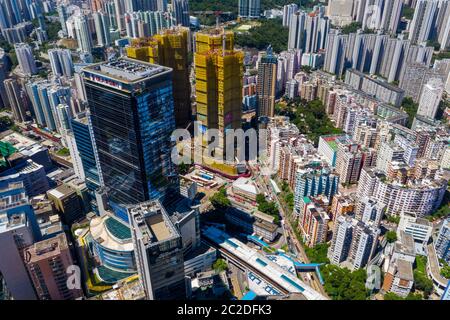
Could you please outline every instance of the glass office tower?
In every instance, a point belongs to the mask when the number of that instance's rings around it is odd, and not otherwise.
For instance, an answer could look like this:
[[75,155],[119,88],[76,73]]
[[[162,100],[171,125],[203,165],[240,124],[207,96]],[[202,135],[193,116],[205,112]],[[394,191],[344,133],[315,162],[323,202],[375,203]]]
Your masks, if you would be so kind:
[[171,161],[171,150],[174,145],[170,138],[175,125],[172,91],[172,69],[127,58],[121,58],[117,60],[90,65],[83,69],[83,75],[95,142],[97,149],[99,166],[104,186],[108,192],[108,196],[111,206],[117,205],[121,207],[159,198],[165,195],[166,191],[177,182],[174,165]]

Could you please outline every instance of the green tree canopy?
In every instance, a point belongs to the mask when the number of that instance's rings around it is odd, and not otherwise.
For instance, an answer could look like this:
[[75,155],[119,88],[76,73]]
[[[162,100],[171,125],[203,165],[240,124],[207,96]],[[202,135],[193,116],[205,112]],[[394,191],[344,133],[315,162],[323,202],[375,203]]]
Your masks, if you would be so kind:
[[334,300],[365,300],[368,298],[369,292],[365,287],[367,275],[365,269],[359,269],[353,272],[346,268],[340,268],[339,266],[328,264],[321,269],[325,283],[324,287],[328,295]]
[[231,206],[231,201],[228,199],[225,188],[223,187],[221,187],[214,195],[210,197],[210,201],[213,206],[217,209],[224,209],[230,206]]
[[228,266],[225,260],[220,258],[216,260],[213,265],[213,269],[217,272],[221,272],[227,270]]
[[392,243],[396,241],[397,239],[397,235],[395,231],[388,231],[386,234],[386,240],[390,243]]

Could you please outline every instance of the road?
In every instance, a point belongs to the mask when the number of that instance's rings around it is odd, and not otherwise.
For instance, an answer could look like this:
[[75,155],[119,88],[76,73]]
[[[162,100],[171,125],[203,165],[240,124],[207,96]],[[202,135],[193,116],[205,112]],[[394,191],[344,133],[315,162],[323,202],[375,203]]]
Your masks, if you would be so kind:
[[[278,195],[273,192],[272,188],[267,187],[270,183],[270,176],[262,176],[257,168],[252,168],[254,174],[255,180],[259,187],[262,191],[270,196],[277,204],[282,221],[283,236],[288,241],[286,241],[291,252],[295,253],[295,255],[301,262],[306,263],[311,263],[301,243],[297,239],[296,235],[293,231],[291,224],[291,219],[288,208],[285,207],[284,203],[279,200]],[[328,297],[323,287],[320,283],[315,274],[311,274],[312,279],[308,282],[310,286],[324,295]]]

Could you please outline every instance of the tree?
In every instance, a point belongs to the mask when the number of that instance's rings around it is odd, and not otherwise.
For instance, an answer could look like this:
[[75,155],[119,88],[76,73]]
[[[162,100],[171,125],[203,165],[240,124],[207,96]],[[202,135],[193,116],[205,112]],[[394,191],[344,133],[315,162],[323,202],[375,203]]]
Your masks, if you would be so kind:
[[342,31],[342,34],[345,34],[354,33],[363,26],[362,25],[360,22],[353,22],[348,25],[343,27],[341,31]]
[[228,266],[225,260],[220,258],[216,260],[213,265],[213,269],[218,273],[227,270]]
[[428,217],[430,219],[428,220],[433,220],[441,218],[444,218],[450,215],[450,192],[447,190],[446,189],[443,200],[440,206],[437,210],[437,211],[432,214]]
[[64,147],[65,148],[62,148],[55,153],[60,156],[65,156],[63,157],[70,155],[70,153],[69,149]]
[[341,268],[338,266],[329,264],[322,268],[322,273],[325,283],[324,287],[328,295],[334,300],[365,300],[368,298],[369,292],[365,287],[367,275],[365,269],[359,269],[353,272],[346,268]]
[[404,298],[394,293],[390,292],[389,292],[384,295],[384,300],[422,300],[423,298],[421,294],[419,293],[411,293],[411,292]]
[[423,291],[424,295],[425,298],[429,298],[427,297],[432,293],[433,289],[433,282],[427,276],[426,271],[427,257],[425,256],[417,256],[416,258],[415,269],[413,273],[414,274],[415,288],[419,290]]
[[440,273],[444,278],[449,279],[450,279],[450,266],[446,265],[448,266],[444,266],[441,270]]
[[395,231],[388,231],[386,234],[386,238],[387,242],[392,243],[396,241],[397,239],[397,235]]
[[391,215],[386,215],[386,220],[389,222],[394,223],[398,225],[400,221],[400,217],[399,216]]
[[326,113],[324,106],[320,100],[316,99],[308,102],[300,100],[296,100],[289,104],[290,106],[295,107],[296,111],[291,113],[291,122],[295,124],[299,129],[300,133],[306,134],[308,138],[314,141],[317,146],[320,135],[335,134],[339,134],[343,132],[341,129],[335,127]]
[[184,163],[182,163],[178,166],[178,170],[179,174],[184,175],[188,173],[189,171],[190,166],[187,164],[183,162]]
[[224,209],[230,206],[231,206],[231,201],[228,199],[225,188],[223,187],[221,187],[210,199],[211,204],[217,209]]
[[14,123],[13,122],[9,117],[5,116],[1,117],[0,118],[0,132],[10,129],[11,125],[12,127]]
[[283,27],[281,19],[269,19],[267,20],[261,20],[261,24],[250,29],[248,32],[238,33],[235,34],[235,42],[238,46],[242,47],[255,48],[259,50],[265,50],[270,44],[272,47],[274,52],[279,52],[283,51],[287,49],[289,31],[287,27]]
[[405,97],[402,102],[401,107],[408,115],[408,125],[407,123],[408,128],[411,128],[414,118],[417,112],[418,106],[418,104],[414,102],[412,98],[410,97]]
[[263,194],[258,194],[256,197],[256,201],[258,205],[258,210],[271,216],[274,217],[274,223],[279,224],[279,211],[275,202],[268,202]]
[[327,254],[329,246],[327,243],[321,243],[311,248],[309,247],[305,247],[305,252],[311,262],[318,263],[328,263],[330,262],[327,256]]

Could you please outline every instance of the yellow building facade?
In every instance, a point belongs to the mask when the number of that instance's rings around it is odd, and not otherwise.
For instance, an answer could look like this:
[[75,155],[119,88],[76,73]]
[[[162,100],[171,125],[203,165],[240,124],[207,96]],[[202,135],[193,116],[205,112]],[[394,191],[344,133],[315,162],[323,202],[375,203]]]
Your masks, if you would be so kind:
[[170,29],[166,29],[151,37],[147,38],[142,38],[133,40],[131,46],[126,48],[127,56],[131,58],[151,63],[162,65],[173,69],[173,93],[175,117],[177,127],[185,127],[190,121],[192,116],[190,95],[191,97],[191,90],[189,78],[189,60],[188,62],[189,50],[190,32],[188,28],[182,27],[175,27]]

